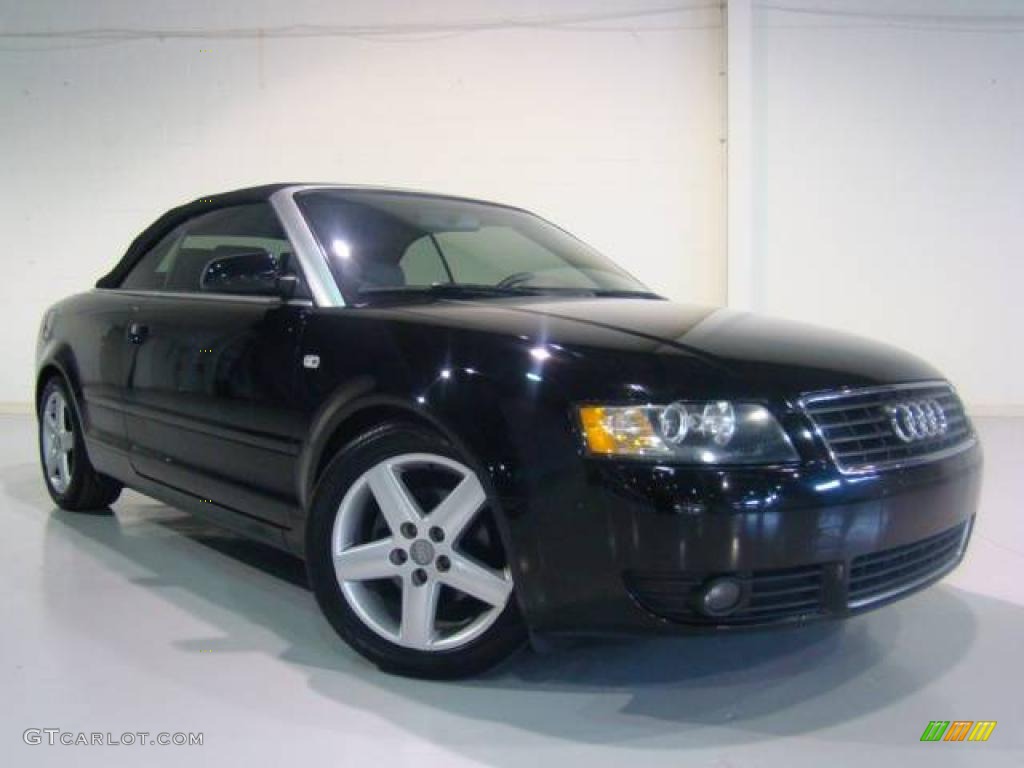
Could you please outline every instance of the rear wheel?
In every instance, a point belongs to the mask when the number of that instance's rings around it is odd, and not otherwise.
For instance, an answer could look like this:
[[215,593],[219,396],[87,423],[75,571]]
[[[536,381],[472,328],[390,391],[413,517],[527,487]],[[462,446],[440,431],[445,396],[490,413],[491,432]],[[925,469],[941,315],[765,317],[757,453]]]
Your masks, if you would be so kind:
[[119,497],[122,485],[111,478],[96,472],[87,456],[81,426],[65,385],[59,377],[52,377],[42,391],[39,408],[39,440],[40,458],[47,489],[52,499],[60,508],[73,511],[104,510]]
[[342,451],[328,467],[315,495],[308,541],[310,570],[318,601],[333,626],[353,648],[388,671],[420,677],[455,678],[476,674],[500,662],[523,644],[526,635],[514,602],[512,576],[496,525],[494,503],[477,472],[450,445],[431,433],[405,424],[389,424],[363,435]]

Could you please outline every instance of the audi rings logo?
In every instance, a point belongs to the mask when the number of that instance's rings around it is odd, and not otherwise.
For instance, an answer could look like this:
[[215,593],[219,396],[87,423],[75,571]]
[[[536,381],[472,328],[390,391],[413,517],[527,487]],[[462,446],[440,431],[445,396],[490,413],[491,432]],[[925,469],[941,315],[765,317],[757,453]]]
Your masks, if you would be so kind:
[[936,399],[925,399],[923,400],[909,401],[892,404],[887,407],[890,423],[894,433],[900,440],[907,443],[940,437],[948,431],[948,420],[942,407]]

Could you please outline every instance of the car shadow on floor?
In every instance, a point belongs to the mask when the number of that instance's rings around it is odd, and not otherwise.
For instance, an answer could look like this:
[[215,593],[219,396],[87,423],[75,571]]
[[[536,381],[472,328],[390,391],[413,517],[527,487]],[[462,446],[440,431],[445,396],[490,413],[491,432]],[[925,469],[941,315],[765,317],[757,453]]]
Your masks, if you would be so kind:
[[[319,613],[298,559],[216,528],[156,502],[129,493],[112,519],[51,511],[46,536],[58,549],[74,545],[135,582],[149,587],[218,630],[218,635],[176,642],[179,651],[260,652],[272,654],[306,671],[311,689],[324,698],[367,709],[482,762],[511,765],[515,757],[494,751],[493,726],[513,727],[527,739],[539,737],[598,745],[626,744],[657,749],[748,743],[843,725],[897,705],[903,699],[930,691],[972,655],[979,624],[988,627],[991,658],[1013,658],[1024,623],[1021,607],[940,585],[887,609],[848,621],[785,630],[585,644],[545,654],[524,652],[497,671],[474,680],[446,684],[407,680],[379,673],[343,645]],[[5,489],[43,511],[52,508],[41,488],[30,490],[6,470]],[[907,743],[906,722],[874,728],[872,743]],[[1008,692],[988,701],[991,712],[1003,704],[1019,708]]]

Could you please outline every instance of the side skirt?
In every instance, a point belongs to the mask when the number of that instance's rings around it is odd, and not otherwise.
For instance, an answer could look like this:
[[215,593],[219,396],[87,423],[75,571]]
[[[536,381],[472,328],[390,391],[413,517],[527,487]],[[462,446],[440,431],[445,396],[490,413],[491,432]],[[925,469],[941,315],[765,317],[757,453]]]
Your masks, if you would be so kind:
[[304,553],[289,540],[287,529],[250,516],[242,512],[202,498],[183,490],[172,487],[138,474],[132,467],[127,454],[103,442],[87,438],[86,445],[90,460],[97,470],[116,479],[129,488],[176,508],[181,509],[211,523],[301,557]]
[[238,511],[135,474],[132,478],[125,482],[126,486],[138,492],[174,507],[189,512],[199,518],[249,538],[257,540],[292,554],[298,554],[290,547],[285,535],[288,530],[248,516]]

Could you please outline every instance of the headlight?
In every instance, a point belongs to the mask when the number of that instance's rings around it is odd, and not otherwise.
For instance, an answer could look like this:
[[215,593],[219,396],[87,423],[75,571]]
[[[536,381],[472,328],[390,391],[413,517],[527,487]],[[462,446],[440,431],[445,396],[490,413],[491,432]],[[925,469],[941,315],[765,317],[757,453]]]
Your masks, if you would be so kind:
[[580,406],[579,413],[586,449],[592,455],[646,458],[705,464],[774,464],[797,461],[798,457],[787,435],[772,414],[761,405],[723,401],[692,402],[687,401],[661,406],[648,405],[626,406]]

